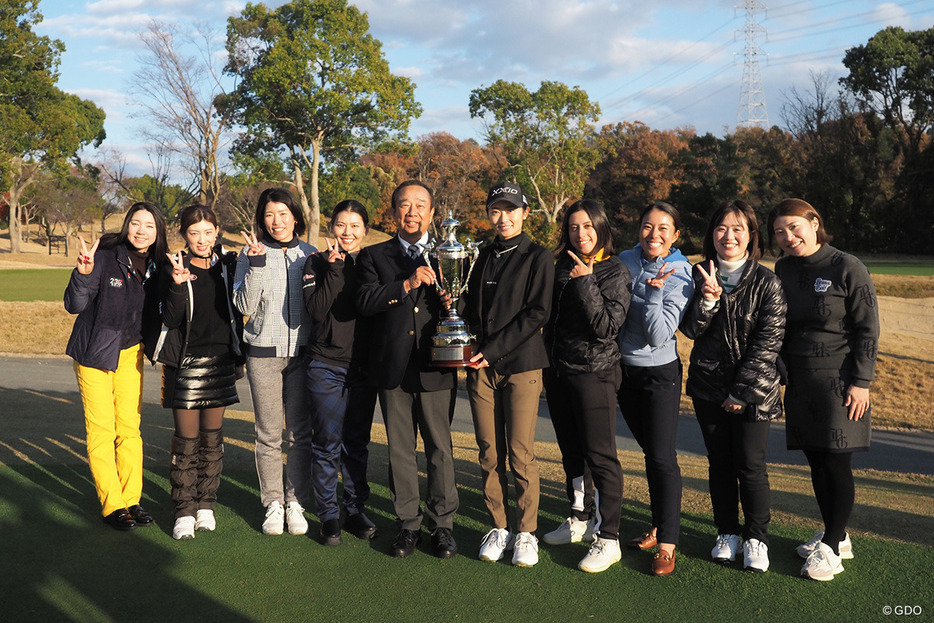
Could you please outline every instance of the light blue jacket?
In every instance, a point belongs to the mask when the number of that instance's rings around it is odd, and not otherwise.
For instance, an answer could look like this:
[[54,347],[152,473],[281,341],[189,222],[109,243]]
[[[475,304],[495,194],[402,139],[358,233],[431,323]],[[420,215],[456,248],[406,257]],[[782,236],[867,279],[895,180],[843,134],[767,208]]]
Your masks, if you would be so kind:
[[[619,256],[633,277],[632,296],[626,320],[618,339],[623,363],[630,366],[649,367],[667,364],[678,358],[675,333],[692,299],[694,288],[691,263],[678,249],[672,249],[666,258],[659,258],[651,262],[644,262],[641,245],[622,252]],[[675,273],[667,279],[663,289],[647,286],[646,280],[655,277],[664,263],[668,264],[666,271],[675,269]]]

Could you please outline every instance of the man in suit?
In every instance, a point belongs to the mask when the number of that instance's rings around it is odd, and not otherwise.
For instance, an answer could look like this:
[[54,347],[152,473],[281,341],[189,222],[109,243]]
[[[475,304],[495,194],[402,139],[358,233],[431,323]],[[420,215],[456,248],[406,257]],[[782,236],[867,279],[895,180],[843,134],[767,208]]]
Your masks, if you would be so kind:
[[392,207],[399,231],[397,237],[362,250],[358,259],[361,282],[356,303],[360,314],[373,317],[373,345],[371,353],[371,376],[378,385],[380,403],[386,427],[389,450],[389,482],[392,500],[400,529],[392,545],[392,554],[397,557],[410,556],[420,540],[422,520],[416,454],[416,429],[420,432],[425,447],[428,490],[424,513],[433,525],[431,539],[435,556],[451,559],[458,551],[452,535],[453,517],[459,504],[455,483],[450,425],[456,388],[455,370],[430,367],[430,347],[443,304],[435,286],[435,270],[425,262],[421,252],[429,242],[428,232],[434,213],[431,190],[422,182],[411,180],[399,184],[392,196]]

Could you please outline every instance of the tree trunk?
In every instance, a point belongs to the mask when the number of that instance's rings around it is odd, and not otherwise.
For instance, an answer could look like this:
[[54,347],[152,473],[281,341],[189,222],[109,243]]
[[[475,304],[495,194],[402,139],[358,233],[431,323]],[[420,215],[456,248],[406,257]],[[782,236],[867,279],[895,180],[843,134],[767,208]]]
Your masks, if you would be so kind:
[[313,158],[311,172],[311,200],[308,236],[308,241],[312,244],[317,247],[320,228],[320,211],[319,188],[320,142],[312,142]]
[[306,240],[311,240],[312,230],[308,227],[311,217],[307,196],[304,189],[304,179],[301,168],[302,160],[293,153],[293,157],[291,158],[293,170],[293,184],[301,206],[306,223]]

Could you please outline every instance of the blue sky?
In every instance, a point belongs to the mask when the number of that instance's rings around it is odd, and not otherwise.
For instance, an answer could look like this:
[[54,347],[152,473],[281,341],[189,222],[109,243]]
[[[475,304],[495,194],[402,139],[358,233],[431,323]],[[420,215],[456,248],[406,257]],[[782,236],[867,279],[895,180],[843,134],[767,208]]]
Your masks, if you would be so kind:
[[[416,96],[425,111],[409,128],[412,138],[438,130],[482,142],[482,121],[470,118],[467,107],[470,91],[502,79],[521,82],[534,91],[544,79],[582,87],[602,108],[601,124],[636,120],[658,129],[688,127],[720,136],[735,129],[742,77],[745,17],[741,0],[468,0],[359,0],[351,3],[368,13],[371,32],[381,42],[392,72],[410,77],[417,85]],[[205,24],[216,30],[221,51],[227,16],[238,14],[246,3],[232,0],[99,0],[95,2],[44,0],[39,5],[45,19],[36,31],[64,41],[59,87],[95,102],[107,112],[105,147],[124,153],[131,172],[150,172],[147,150],[128,90],[141,48],[139,33],[150,20],[182,25]],[[761,74],[770,125],[782,125],[781,110],[785,95],[793,87],[807,92],[813,73],[826,72],[834,80],[846,72],[841,62],[845,49],[865,43],[875,32],[891,24],[915,31],[934,27],[934,0],[880,2],[853,0],[759,0],[768,8],[756,16],[764,32],[759,38]]]

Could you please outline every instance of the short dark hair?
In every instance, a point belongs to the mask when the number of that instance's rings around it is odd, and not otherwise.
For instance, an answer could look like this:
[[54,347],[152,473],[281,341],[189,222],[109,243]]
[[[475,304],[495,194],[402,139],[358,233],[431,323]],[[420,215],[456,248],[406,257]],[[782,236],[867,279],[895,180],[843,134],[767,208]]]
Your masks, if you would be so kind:
[[595,253],[602,249],[608,255],[615,254],[612,233],[608,218],[602,204],[596,201],[588,199],[582,199],[572,204],[565,212],[563,219],[558,247],[555,253],[555,257],[560,257],[567,250],[573,249],[570,240],[569,223],[571,214],[581,211],[586,213],[592,222],[597,238]]
[[429,204],[432,209],[433,207],[433,191],[424,182],[414,179],[409,179],[399,184],[393,192],[391,199],[391,206],[394,212],[397,206],[398,198],[404,188],[411,186],[418,186],[427,191],[429,198]]
[[329,228],[333,228],[337,215],[343,212],[352,212],[358,214],[362,219],[366,229],[369,230],[369,218],[366,208],[359,202],[355,200],[349,199],[340,202],[333,208],[330,221]]
[[774,224],[777,218],[787,216],[795,216],[810,220],[817,219],[818,223],[818,228],[816,234],[816,241],[820,244],[825,244],[833,241],[833,236],[826,231],[824,223],[820,215],[813,206],[804,200],[793,198],[786,198],[776,207],[771,211],[768,217],[769,241],[770,248],[774,248]]
[[722,203],[712,215],[709,221],[703,244],[703,253],[706,260],[714,260],[717,256],[713,241],[713,236],[716,229],[723,221],[728,214],[739,214],[744,218],[749,234],[748,251],[750,260],[757,261],[762,257],[762,244],[755,212],[749,204],[741,200]]
[[208,206],[197,204],[187,206],[181,210],[178,216],[179,226],[179,232],[183,237],[189,227],[202,221],[209,221],[214,227],[218,227],[217,217],[211,208]]
[[168,248],[165,217],[156,205],[148,202],[136,202],[127,211],[120,232],[116,234],[108,234],[101,237],[100,248],[114,248],[127,242],[129,225],[136,213],[142,210],[149,212],[153,217],[156,227],[156,241],[148,248],[148,258],[158,265],[165,261]]
[[671,217],[676,230],[676,231],[680,231],[682,227],[682,223],[679,211],[675,207],[668,203],[663,201],[656,201],[656,202],[645,207],[641,212],[639,216],[640,227],[647,214],[654,210],[658,210],[667,214]]
[[265,225],[265,213],[267,204],[275,202],[286,205],[295,219],[294,234],[297,238],[305,234],[306,224],[303,211],[289,190],[282,188],[273,187],[263,191],[258,200],[254,220],[255,232],[263,234],[269,240],[273,240]]

